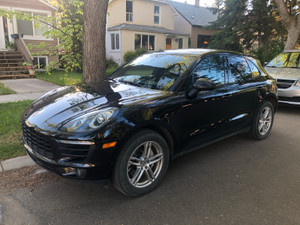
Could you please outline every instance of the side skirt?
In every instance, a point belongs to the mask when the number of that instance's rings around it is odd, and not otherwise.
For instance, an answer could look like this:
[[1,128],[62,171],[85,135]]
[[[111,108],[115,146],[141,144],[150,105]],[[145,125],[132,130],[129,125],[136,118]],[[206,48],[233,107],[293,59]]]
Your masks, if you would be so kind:
[[249,131],[251,128],[252,127],[247,127],[243,129],[229,134],[216,139],[208,142],[202,143],[202,144],[192,148],[186,149],[177,154],[173,155],[171,159],[173,160],[174,159],[181,156],[197,150],[199,150],[199,149],[207,146],[220,141],[231,137],[241,133],[245,133]]

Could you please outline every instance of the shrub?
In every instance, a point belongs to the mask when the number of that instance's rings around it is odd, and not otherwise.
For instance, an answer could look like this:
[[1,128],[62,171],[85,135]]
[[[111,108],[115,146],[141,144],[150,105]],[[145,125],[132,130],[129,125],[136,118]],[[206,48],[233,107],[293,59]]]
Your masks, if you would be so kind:
[[138,49],[134,51],[129,51],[125,53],[124,57],[124,61],[127,62],[128,62],[145,53],[148,52],[146,49],[139,48],[141,49]]
[[118,67],[118,64],[111,58],[107,59],[106,60],[106,69],[114,67]]

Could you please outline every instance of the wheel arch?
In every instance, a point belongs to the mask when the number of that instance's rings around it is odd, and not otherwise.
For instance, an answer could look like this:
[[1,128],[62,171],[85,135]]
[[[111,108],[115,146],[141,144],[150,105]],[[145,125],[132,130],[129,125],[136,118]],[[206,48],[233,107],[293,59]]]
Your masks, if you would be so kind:
[[114,158],[115,159],[117,158],[120,152],[123,147],[131,137],[137,133],[142,130],[150,130],[156,132],[162,136],[165,140],[167,143],[169,148],[170,158],[171,158],[174,153],[175,143],[174,139],[175,140],[174,136],[172,136],[170,130],[163,125],[156,123],[153,123],[149,124],[145,124],[134,128],[129,131],[127,131],[127,133],[119,142],[117,146],[117,148],[120,150],[115,151]]
[[277,97],[274,95],[267,95],[264,99],[264,101],[268,101],[272,104],[274,108],[274,112],[278,111],[277,110],[277,104],[278,106]]

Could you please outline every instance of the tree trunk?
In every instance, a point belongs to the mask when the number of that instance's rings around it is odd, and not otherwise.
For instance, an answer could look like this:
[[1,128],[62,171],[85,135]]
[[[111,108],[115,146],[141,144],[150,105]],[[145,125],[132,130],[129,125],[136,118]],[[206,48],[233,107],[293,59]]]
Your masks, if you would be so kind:
[[293,16],[292,17],[289,13],[288,7],[284,1],[282,0],[275,0],[275,1],[277,5],[280,16],[288,32],[288,36],[287,41],[285,45],[285,50],[289,50],[294,49],[296,45],[299,38],[300,32],[300,14]]
[[287,30],[288,30],[288,35],[287,40],[285,46],[285,50],[290,50],[295,49],[295,47],[297,44],[300,34],[300,18],[298,21],[294,21],[294,23],[290,24],[290,25]]
[[83,37],[83,74],[82,81],[97,91],[101,85],[102,81],[106,75],[106,53],[105,46],[106,24],[107,8],[108,4],[108,0],[85,0],[84,7],[84,14]]

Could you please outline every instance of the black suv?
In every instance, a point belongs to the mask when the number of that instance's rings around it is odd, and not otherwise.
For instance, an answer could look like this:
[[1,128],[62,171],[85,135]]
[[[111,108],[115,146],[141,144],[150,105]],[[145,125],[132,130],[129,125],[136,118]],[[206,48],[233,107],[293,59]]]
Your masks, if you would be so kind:
[[31,158],[44,167],[62,176],[83,179],[105,179],[112,178],[115,187],[126,195],[137,196],[147,193],[154,189],[165,176],[170,158],[198,149],[211,143],[241,132],[248,132],[254,138],[259,140],[267,137],[271,130],[277,103],[277,87],[274,79],[270,77],[255,59],[236,53],[222,51],[198,49],[173,50],[142,55],[119,69],[106,79],[98,90],[92,90],[84,85],[63,87],[49,92],[38,99],[23,113],[22,120],[24,145]]

